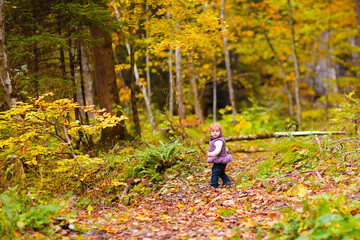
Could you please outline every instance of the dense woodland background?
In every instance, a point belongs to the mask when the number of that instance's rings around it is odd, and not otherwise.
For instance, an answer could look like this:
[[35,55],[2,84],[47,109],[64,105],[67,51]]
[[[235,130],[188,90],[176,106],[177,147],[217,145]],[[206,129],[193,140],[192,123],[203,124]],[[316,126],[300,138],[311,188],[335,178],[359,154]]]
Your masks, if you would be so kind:
[[[132,207],[147,203],[149,193],[155,200],[173,193],[175,201],[189,197],[180,193],[195,190],[189,201],[178,203],[176,209],[181,210],[204,201],[210,205],[206,212],[216,212],[214,219],[232,223],[221,229],[227,234],[197,232],[195,236],[221,236],[226,238],[279,237],[294,239],[303,235],[311,239],[315,236],[335,237],[346,236],[359,237],[358,203],[354,188],[358,181],[358,128],[360,100],[360,0],[338,0],[225,0],[208,1],[198,0],[125,0],[0,0],[0,62],[2,87],[0,91],[0,181],[1,197],[0,234],[10,238],[36,238],[38,233],[55,238],[67,234],[81,235],[84,231],[72,232],[71,219],[96,212],[107,220],[111,214],[106,209],[122,212],[121,227],[105,232],[144,237],[126,224],[134,217],[144,224],[155,216],[141,212],[143,221],[138,219],[140,212]],[[243,135],[306,130],[323,132],[303,138],[289,137],[228,144],[235,160],[231,177],[237,190],[215,194],[196,192],[195,179],[197,175],[210,176],[204,155],[208,138],[207,128],[213,120],[223,124],[226,137]],[[271,221],[255,219],[260,213],[248,212],[252,207],[238,209],[248,203],[235,197],[244,194],[259,204]],[[283,207],[268,205],[269,192],[284,194]],[[327,198],[301,203],[302,198],[334,192],[336,199]],[[237,205],[217,205],[217,200],[233,196]],[[156,236],[183,239],[166,228]],[[329,223],[335,226],[340,222],[350,229],[339,231],[328,230]],[[350,195],[343,195],[333,189],[346,189]],[[164,209],[163,200],[152,204]],[[326,215],[338,211],[342,218]],[[209,180],[205,178],[198,183],[205,186]],[[259,155],[243,155],[236,152],[255,153]],[[300,216],[294,209],[304,209]],[[286,214],[278,212],[288,206]],[[315,217],[309,220],[305,214],[311,214]],[[184,180],[188,188],[180,188]],[[60,224],[63,230],[55,228]]]

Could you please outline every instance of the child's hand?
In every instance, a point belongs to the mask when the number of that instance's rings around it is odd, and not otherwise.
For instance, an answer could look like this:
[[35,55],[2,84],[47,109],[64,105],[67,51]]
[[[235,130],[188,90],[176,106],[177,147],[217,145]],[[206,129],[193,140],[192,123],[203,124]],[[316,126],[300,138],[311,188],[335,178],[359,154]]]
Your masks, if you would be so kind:
[[212,154],[209,152],[207,152],[207,156],[210,157],[212,157]]

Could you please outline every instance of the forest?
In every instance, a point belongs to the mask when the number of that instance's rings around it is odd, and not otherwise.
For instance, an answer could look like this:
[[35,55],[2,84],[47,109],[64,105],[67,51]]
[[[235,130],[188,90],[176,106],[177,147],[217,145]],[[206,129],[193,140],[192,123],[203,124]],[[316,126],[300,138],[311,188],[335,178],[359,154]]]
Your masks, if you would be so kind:
[[[360,0],[121,0],[0,0],[0,239],[149,239],[360,239],[360,195],[359,190],[360,124]],[[206,160],[211,144],[209,126],[215,122],[222,124],[224,142],[233,160],[225,166],[232,185],[210,186],[214,166]]]

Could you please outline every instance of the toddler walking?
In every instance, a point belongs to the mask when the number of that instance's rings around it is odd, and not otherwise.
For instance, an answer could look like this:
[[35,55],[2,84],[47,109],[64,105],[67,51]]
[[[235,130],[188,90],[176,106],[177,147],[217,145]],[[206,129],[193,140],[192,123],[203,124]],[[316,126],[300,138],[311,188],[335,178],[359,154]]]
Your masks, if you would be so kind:
[[222,135],[223,133],[223,128],[219,123],[215,122],[210,125],[209,129],[210,135],[209,149],[207,153],[208,159],[206,160],[210,163],[213,163],[211,181],[211,186],[214,188],[218,188],[218,179],[221,178],[224,185],[230,186],[230,179],[225,172],[225,169],[228,163],[232,160],[232,156],[229,154],[227,149],[225,145],[225,140]]

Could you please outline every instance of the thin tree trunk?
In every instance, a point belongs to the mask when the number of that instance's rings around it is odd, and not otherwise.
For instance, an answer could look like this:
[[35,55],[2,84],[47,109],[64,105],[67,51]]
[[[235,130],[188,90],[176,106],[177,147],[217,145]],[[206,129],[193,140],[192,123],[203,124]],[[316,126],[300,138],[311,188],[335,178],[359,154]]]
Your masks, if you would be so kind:
[[191,57],[189,65],[190,71],[191,73],[190,82],[194,96],[195,113],[196,113],[198,120],[202,123],[204,122],[203,113],[202,115],[202,110],[198,96],[197,86],[196,81],[196,76],[194,70],[194,62],[192,58],[193,57]]
[[[141,128],[138,113],[137,105],[136,92],[135,85],[134,68],[135,64],[134,53],[135,51],[133,47],[130,53],[130,80],[131,98],[131,102],[133,114],[133,120],[135,129],[139,137],[141,137]],[[131,32],[131,27],[129,31]]]
[[169,86],[170,90],[169,103],[170,118],[174,117],[173,116],[174,106],[174,85],[172,67],[172,51],[173,53],[171,46],[169,48]]
[[[62,74],[62,78],[65,79],[66,77],[66,70],[65,57],[64,50],[63,46],[60,46],[59,50],[60,56],[60,69]],[[60,37],[62,34],[62,18],[60,15],[57,20],[58,22],[57,27],[57,32],[59,35]]]
[[[69,64],[70,76],[70,80],[73,84],[74,90],[72,94],[73,99],[74,103],[78,101],[77,97],[77,93],[76,88],[78,87],[77,84],[75,76],[76,70],[75,72],[76,67],[75,58],[75,54],[71,51],[73,51],[72,41],[70,38],[68,41],[69,50],[68,48]],[[75,111],[75,119],[80,121],[81,122],[82,122],[81,119],[79,108],[76,108]]]
[[[133,68],[136,81],[136,84],[141,88],[144,98],[148,113],[150,124],[151,122],[153,133],[155,133],[156,129],[155,122],[154,124],[153,116],[151,108],[150,100],[147,92],[145,86],[141,83],[137,67],[136,63],[134,61],[134,66]],[[116,6],[114,8],[117,20],[120,22],[121,21],[120,16],[120,14]],[[125,44],[129,55],[131,54],[132,50],[127,40],[125,40]],[[150,87],[150,86],[151,85],[147,86]]]
[[[169,86],[170,90],[169,101],[169,115],[171,119],[173,117],[174,105],[174,87],[172,67],[172,57],[173,51],[171,45],[169,47]],[[168,21],[170,18],[170,12],[168,12],[167,17]]]
[[16,98],[12,88],[12,84],[11,79],[9,73],[8,63],[6,49],[6,42],[5,21],[5,2],[4,0],[0,0],[0,73],[1,83],[3,87],[6,101],[8,107],[10,108],[15,104],[16,100]]
[[38,83],[39,75],[39,53],[38,49],[37,42],[35,42],[34,47],[34,56],[33,60],[34,66],[34,76],[35,76],[32,82],[33,82],[34,86],[34,90],[36,97],[39,97],[39,81]]
[[[82,47],[79,43],[79,45],[77,48],[77,63],[79,67],[78,70],[75,71],[75,78],[78,86],[77,87],[77,97],[76,97],[79,104],[79,105],[83,106],[87,106],[86,101],[85,84],[83,66]],[[88,112],[83,111],[85,110],[80,109],[80,113],[83,119],[84,117],[85,119],[86,124],[89,124],[89,116]]]
[[217,85],[216,68],[216,56],[214,52],[214,58],[213,63],[214,61],[213,76],[213,121],[216,122],[217,118],[217,89]]
[[[357,23],[357,27],[358,33],[356,37],[356,43],[357,47],[359,47],[360,49],[360,0],[356,0],[356,9]],[[360,80],[360,73],[359,75],[360,69],[360,51],[359,49],[357,56],[357,65],[359,69],[358,70],[358,76]]]
[[[93,95],[93,83],[91,75],[90,67],[89,58],[87,51],[84,47],[81,47],[81,63],[84,81],[85,82],[85,86],[84,90],[88,106],[91,106],[95,104],[94,102]],[[91,117],[89,118],[94,118],[95,116],[95,114],[91,112],[90,112],[89,116]]]
[[225,61],[227,76],[229,91],[230,100],[232,108],[233,122],[234,127],[236,125],[236,121],[235,116],[236,115],[235,100],[233,87],[232,80],[231,72],[230,57],[229,53],[228,46],[227,38],[225,34],[225,0],[222,0],[222,5],[220,14],[220,18],[222,23],[223,31],[223,37],[224,47],[225,57]]
[[[121,86],[120,86],[124,91],[122,93],[122,97],[123,95],[124,100],[127,99],[126,94],[126,90],[125,92],[126,86],[126,82],[123,76],[122,71],[123,70],[119,69],[118,74],[118,78],[119,78],[121,82]],[[113,49],[113,54],[115,62],[115,64],[119,65],[119,61],[116,52],[116,46],[114,46]],[[125,112],[128,117],[130,109],[131,108],[130,103],[129,101],[125,101],[125,106],[126,104],[125,111]]]
[[289,100],[289,114],[291,119],[294,119],[293,100],[293,97],[291,92],[289,84],[286,80],[286,75],[283,67],[277,53],[274,48],[267,34],[264,29],[262,29],[266,40],[270,48],[273,53],[280,70],[283,80],[285,88],[286,93],[287,92]]
[[[150,75],[149,58],[149,50],[147,45],[146,50],[146,71],[147,87],[147,93],[150,103],[151,97],[151,84]],[[146,16],[149,10],[149,6],[146,0]],[[145,36],[146,34],[146,40],[148,40],[148,35],[146,31]],[[146,17],[146,22],[148,22],[148,17]]]
[[298,63],[296,49],[295,43],[294,28],[294,23],[292,13],[292,8],[290,0],[288,0],[289,13],[290,17],[291,38],[293,52],[293,56],[295,72],[296,76],[295,85],[295,95],[297,107],[297,113],[298,129],[301,130],[301,112],[300,93],[299,85],[300,77],[299,68]]
[[181,120],[185,119],[185,110],[183,100],[182,88],[181,63],[181,51],[179,47],[177,45],[175,49],[176,75],[176,79],[177,97],[177,101],[180,118]]
[[[325,96],[326,96],[325,100],[325,104],[324,108],[325,112],[325,124],[329,123],[328,122],[328,117],[329,99],[329,84],[330,74],[329,72],[332,66],[331,61],[330,51],[331,37],[331,14],[329,10],[328,28],[327,31],[328,36],[327,40],[326,57],[327,75],[325,85]],[[329,3],[328,7],[330,8],[331,2],[330,0]]]

